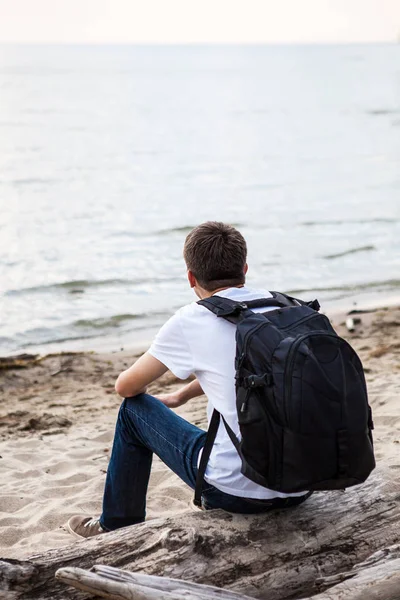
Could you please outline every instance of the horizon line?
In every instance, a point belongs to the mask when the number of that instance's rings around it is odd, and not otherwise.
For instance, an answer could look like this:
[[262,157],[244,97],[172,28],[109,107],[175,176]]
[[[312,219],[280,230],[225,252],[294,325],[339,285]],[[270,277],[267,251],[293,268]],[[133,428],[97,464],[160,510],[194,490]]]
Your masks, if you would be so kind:
[[30,40],[26,41],[0,41],[0,46],[28,46],[93,46],[293,46],[298,45],[309,46],[318,45],[322,46],[339,45],[345,46],[370,45],[398,45],[400,42],[400,40],[376,40],[354,41],[335,40],[329,41],[306,41],[302,40],[286,41],[173,41],[175,42],[167,41],[99,41],[34,41]]

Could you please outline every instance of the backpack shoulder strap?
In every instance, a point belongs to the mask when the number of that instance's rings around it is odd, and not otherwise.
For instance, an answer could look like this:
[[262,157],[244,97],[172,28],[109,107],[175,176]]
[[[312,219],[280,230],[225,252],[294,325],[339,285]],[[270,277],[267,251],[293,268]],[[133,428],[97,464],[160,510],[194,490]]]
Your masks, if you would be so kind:
[[201,499],[204,477],[207,465],[215,439],[219,427],[220,419],[220,413],[215,409],[214,409],[207,434],[205,444],[203,448],[199,466],[196,481],[194,499],[194,504],[199,507],[201,507]]
[[284,298],[291,302],[291,306],[295,305],[299,306],[306,306],[318,312],[320,309],[320,304],[317,299],[315,299],[311,301],[306,302],[300,299],[293,297],[289,295],[277,292],[271,292],[271,294],[275,294],[280,297]]
[[199,301],[196,303],[203,306],[219,317],[222,317],[231,322],[236,324],[243,320],[244,316],[252,312],[249,310],[248,303],[239,302],[215,295]]
[[267,298],[261,298],[253,300],[246,301],[247,306],[250,308],[277,307],[289,307],[299,303],[294,302],[292,298],[281,293],[273,291],[270,291],[271,297]]
[[211,419],[204,447],[203,448],[197,475],[196,479],[194,499],[193,501],[195,505],[201,508],[202,504],[201,499],[205,472],[214,442],[218,431],[220,420],[222,418],[224,424],[227,432],[240,457],[242,456],[240,443],[235,434],[228,424],[223,416],[215,409],[214,410]]
[[283,307],[302,306],[306,306],[316,311],[319,311],[320,307],[318,300],[314,300],[309,302],[304,301],[286,294],[274,291],[271,291],[272,298],[267,298],[248,301],[246,303],[249,308],[255,308],[273,306]]
[[279,292],[271,291],[271,298],[263,298],[241,302],[236,301],[216,295],[210,297],[196,302],[205,307],[219,317],[222,317],[231,322],[236,324],[242,320],[244,316],[248,316],[248,309],[268,307],[279,307],[306,306],[318,312],[320,308],[318,300],[307,302]]

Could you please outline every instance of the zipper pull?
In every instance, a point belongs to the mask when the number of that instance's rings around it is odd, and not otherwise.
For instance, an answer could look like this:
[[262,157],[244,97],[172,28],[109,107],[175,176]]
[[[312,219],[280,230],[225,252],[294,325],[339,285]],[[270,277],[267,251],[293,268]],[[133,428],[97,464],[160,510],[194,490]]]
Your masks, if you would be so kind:
[[235,367],[237,370],[241,367],[245,357],[245,355],[243,352],[240,356],[236,357],[235,362]]
[[247,392],[243,402],[242,403],[240,409],[240,413],[243,413],[247,411],[249,396],[249,390],[247,390]]

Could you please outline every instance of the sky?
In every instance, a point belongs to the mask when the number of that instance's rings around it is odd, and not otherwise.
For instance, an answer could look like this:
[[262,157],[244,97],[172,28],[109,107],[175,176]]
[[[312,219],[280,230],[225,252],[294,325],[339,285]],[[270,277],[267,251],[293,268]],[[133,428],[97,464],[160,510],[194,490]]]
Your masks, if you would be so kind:
[[335,43],[391,42],[400,41],[400,0],[0,0],[0,42],[43,43],[127,44],[132,43]]

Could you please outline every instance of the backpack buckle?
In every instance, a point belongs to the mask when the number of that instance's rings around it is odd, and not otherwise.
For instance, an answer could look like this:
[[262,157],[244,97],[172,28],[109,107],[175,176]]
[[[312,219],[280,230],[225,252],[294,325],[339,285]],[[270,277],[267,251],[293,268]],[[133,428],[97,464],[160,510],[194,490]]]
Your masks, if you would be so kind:
[[272,383],[272,374],[266,373],[262,375],[251,375],[243,378],[243,388],[252,388],[266,386],[270,386]]
[[307,303],[307,304],[309,307],[317,312],[319,312],[319,311],[321,307],[319,301],[316,299],[312,301]]
[[248,309],[247,304],[243,302],[239,302],[234,305],[236,306],[231,306],[227,308],[219,308],[216,314],[220,317],[228,316],[233,315],[238,315],[243,311]]

